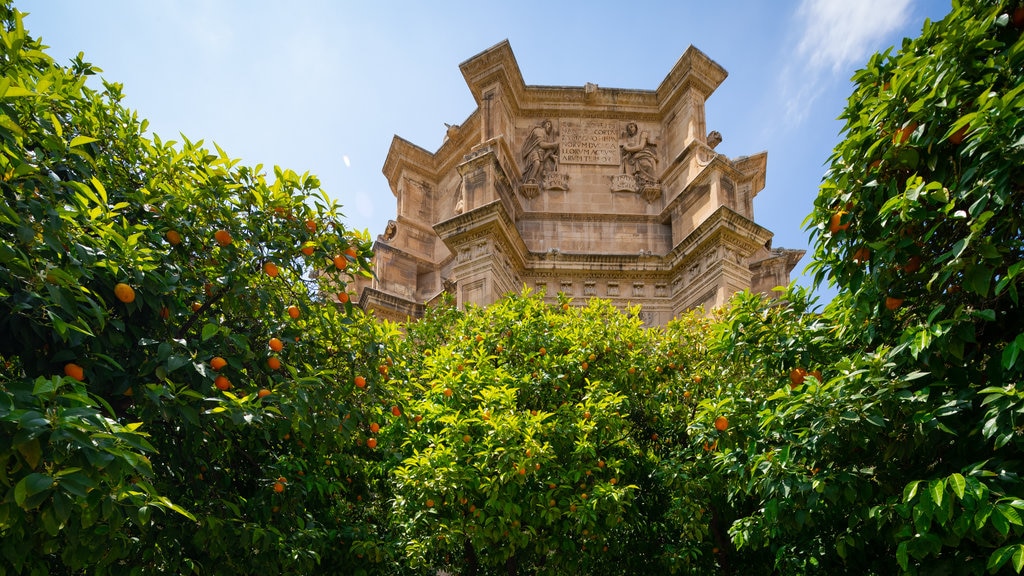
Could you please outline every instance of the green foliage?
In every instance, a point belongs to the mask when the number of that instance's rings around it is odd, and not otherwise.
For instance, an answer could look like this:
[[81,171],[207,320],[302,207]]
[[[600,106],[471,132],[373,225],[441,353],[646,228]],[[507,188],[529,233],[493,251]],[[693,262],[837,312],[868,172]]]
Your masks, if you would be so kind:
[[[350,307],[325,305],[325,295],[337,293],[354,274],[369,274],[367,236],[347,230],[314,177],[276,168],[271,183],[262,172],[187,140],[180,145],[144,136],[146,125],[120,104],[121,86],[107,82],[96,92],[85,81],[98,70],[78,57],[69,67],[57,66],[23,28],[22,15],[6,4],[0,7],[0,191],[0,503],[0,573],[30,574],[87,570],[91,573],[311,573],[321,560],[348,575],[364,562],[337,542],[361,522],[363,511],[349,507],[366,475],[355,435],[340,425],[343,414],[384,396],[354,397],[351,377],[357,365],[372,360],[361,343],[374,340],[375,327]],[[272,337],[284,342],[280,354],[267,349]],[[219,373],[209,364],[213,356],[227,359]],[[278,276],[263,273],[266,262],[276,263]],[[276,371],[267,364],[272,356],[283,364]],[[278,478],[285,478],[283,492],[273,491]]]

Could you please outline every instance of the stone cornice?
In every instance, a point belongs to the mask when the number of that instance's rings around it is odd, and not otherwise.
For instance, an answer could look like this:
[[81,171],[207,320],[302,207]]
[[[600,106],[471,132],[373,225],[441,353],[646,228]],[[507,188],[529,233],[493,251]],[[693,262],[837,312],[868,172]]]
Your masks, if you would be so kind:
[[481,105],[486,87],[499,83],[509,95],[508,104],[517,116],[584,117],[591,115],[598,117],[624,120],[659,121],[688,90],[696,90],[704,100],[726,79],[727,71],[691,44],[679,59],[656,90],[605,88],[591,85],[582,87],[526,85],[509,42],[505,40],[459,64],[460,69],[477,104]]
[[727,234],[731,243],[747,253],[741,256],[746,257],[765,244],[774,236],[770,231],[723,205],[718,208],[691,233],[672,249],[666,257],[671,269],[677,269],[687,261],[699,247],[706,244],[715,237]]
[[529,251],[500,199],[433,225],[434,229],[453,253],[457,250],[459,244],[463,244],[482,237],[495,236],[508,247],[506,255],[513,260],[516,267],[522,269],[525,263],[524,258]]
[[676,63],[656,90],[660,109],[666,111],[672,108],[677,100],[690,88],[697,90],[705,101],[725,79],[728,74],[726,70],[698,49],[690,45]]
[[393,193],[397,198],[398,192],[399,178],[403,168],[410,167],[428,177],[432,179],[437,179],[437,167],[434,155],[425,149],[406,140],[396,135],[393,139],[382,171],[388,181]]
[[364,310],[373,310],[386,319],[401,321],[405,320],[404,316],[418,319],[423,316],[423,305],[413,301],[370,287],[365,287],[361,293],[358,305]]
[[751,193],[752,198],[756,196],[765,186],[767,161],[767,151],[762,152],[749,156],[742,156],[731,161],[738,172],[743,175],[743,180],[749,180],[752,186]]

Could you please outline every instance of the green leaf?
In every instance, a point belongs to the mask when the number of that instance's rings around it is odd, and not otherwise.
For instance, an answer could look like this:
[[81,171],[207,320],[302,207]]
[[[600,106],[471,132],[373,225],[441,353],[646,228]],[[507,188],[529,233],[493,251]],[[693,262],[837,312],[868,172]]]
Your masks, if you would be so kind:
[[954,473],[947,478],[947,483],[954,493],[959,499],[963,499],[966,483],[965,479],[960,473]]
[[15,487],[15,500],[18,505],[28,509],[39,503],[32,504],[32,497],[50,489],[53,484],[53,478],[47,475],[39,473],[32,473],[23,478]]
[[72,139],[69,147],[75,147],[98,141],[98,139],[86,136],[80,135]]
[[203,326],[201,336],[202,341],[206,341],[216,335],[219,329],[217,325],[210,323],[208,323]]
[[918,487],[922,481],[913,481],[906,485],[904,489],[903,502],[908,503],[913,500],[917,493]]

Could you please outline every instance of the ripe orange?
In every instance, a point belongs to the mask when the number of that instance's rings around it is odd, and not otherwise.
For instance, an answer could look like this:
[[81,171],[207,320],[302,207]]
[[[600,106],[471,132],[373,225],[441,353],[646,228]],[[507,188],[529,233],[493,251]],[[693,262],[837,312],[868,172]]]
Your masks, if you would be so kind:
[[970,128],[969,124],[962,127],[956,132],[951,135],[948,139],[952,144],[957,145],[961,144],[968,132]]
[[684,399],[689,399],[692,395],[690,391],[687,390],[683,392],[683,395]]
[[367,447],[371,449],[375,449],[377,447],[378,443],[376,439],[371,437],[366,442]]
[[584,419],[588,420],[591,418],[591,414],[589,411],[585,411],[583,415]]
[[220,246],[225,247],[231,244],[233,240],[230,234],[225,230],[221,229],[216,231],[214,235],[215,240]]
[[604,468],[606,464],[605,463],[603,460],[599,460],[597,464],[599,468]]
[[892,140],[894,145],[901,145],[907,143],[918,125],[916,121],[911,121],[910,123],[894,132]]
[[263,398],[271,394],[272,393],[269,389],[263,388],[258,391],[258,396],[259,398]]
[[889,296],[885,298],[885,306],[888,310],[893,311],[899,308],[903,304],[903,299],[895,297]]
[[789,378],[791,382],[791,387],[794,388],[800,385],[804,382],[807,372],[804,368],[798,367],[791,370],[789,374]]
[[214,381],[215,386],[218,390],[225,391],[231,388],[232,386],[228,378],[222,375],[216,376],[215,383]]
[[540,356],[546,355],[546,348],[542,347],[541,347],[538,352]]
[[700,384],[702,381],[702,376],[700,375],[694,375],[692,378],[693,382]]
[[337,295],[339,302],[343,304],[348,302],[350,298],[348,293],[346,292],[339,292]]
[[65,375],[78,381],[84,381],[84,371],[82,367],[74,363],[67,363],[64,367],[64,371]]
[[269,261],[264,263],[263,268],[264,273],[273,278],[278,277],[279,273],[279,269],[275,263]]
[[282,341],[275,337],[274,337],[269,340],[269,345],[270,349],[276,352],[280,352],[283,348],[283,344]]
[[570,307],[568,303],[566,303],[562,305],[563,312],[564,311],[568,311]]
[[296,319],[300,316],[300,312],[297,306],[292,305],[287,308],[287,313],[292,319]]
[[727,418],[723,416],[716,417],[714,422],[714,426],[717,430],[721,432],[725,431],[728,427],[729,422]]
[[397,406],[392,406],[391,410],[392,414],[396,417],[400,417],[401,415],[401,411],[399,407]]
[[443,393],[446,397],[450,397],[453,395],[453,391],[449,388],[445,388],[443,391]]
[[636,370],[634,366],[633,368],[632,366],[627,369],[628,374],[635,374]]
[[273,489],[275,493],[282,493],[285,489],[285,485],[280,482],[275,482],[274,486],[273,484]]
[[358,375],[360,376],[356,376],[354,380],[356,387],[360,388],[364,388],[366,385],[366,380],[364,376]]
[[217,356],[210,359],[210,365],[213,370],[218,371],[227,365],[227,361],[221,357]]
[[841,209],[833,214],[830,219],[829,229],[832,234],[837,234],[838,232],[848,230],[850,223],[842,221],[847,212]]
[[133,302],[135,299],[135,292],[132,287],[124,283],[119,283],[115,285],[114,290],[115,297],[120,301],[127,304]]
[[268,367],[272,370],[277,370],[281,368],[281,362],[276,356],[272,356],[268,358],[267,363]]
[[345,250],[345,254],[350,257],[354,259],[357,257],[357,252],[355,248],[351,246],[350,246]]
[[916,255],[909,258],[906,263],[903,267],[904,271],[911,274],[916,272],[920,269],[922,261],[921,257]]
[[426,506],[431,509],[434,505],[434,501],[432,499],[428,499],[426,502]]
[[852,258],[854,263],[859,264],[865,263],[869,260],[871,252],[870,249],[864,246],[860,246],[854,253]]
[[182,240],[180,233],[175,230],[170,230],[164,235],[168,241],[172,246],[176,246],[180,244]]
[[161,319],[166,320],[169,318],[170,312],[168,307],[164,306],[160,309],[159,315]]
[[467,434],[463,436],[463,442],[468,444],[469,443],[473,440],[472,439],[470,435]]
[[614,477],[609,480],[610,484],[614,485],[617,484],[617,478],[614,478]]
[[344,269],[348,263],[344,256],[340,255],[336,255],[333,259],[334,266],[338,269]]
[[379,431],[380,427],[378,423],[374,422],[370,424],[369,428],[372,434],[377,434]]
[[417,415],[419,414],[415,415],[413,419],[415,423],[420,423],[418,422],[422,421],[422,415]]
[[314,252],[315,246],[311,244],[306,244],[299,250],[306,256],[311,256]]
[[306,228],[310,234],[316,233],[317,228],[317,222],[311,219],[305,222]]

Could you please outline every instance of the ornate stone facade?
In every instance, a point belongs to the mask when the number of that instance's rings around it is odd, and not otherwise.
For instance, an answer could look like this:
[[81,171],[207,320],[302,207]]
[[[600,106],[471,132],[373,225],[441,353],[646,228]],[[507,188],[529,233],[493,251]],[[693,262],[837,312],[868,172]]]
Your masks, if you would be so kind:
[[375,243],[376,279],[360,284],[360,304],[383,318],[400,320],[422,316],[423,308],[445,291],[454,293],[458,305],[485,305],[525,286],[543,290],[552,301],[558,291],[576,298],[603,297],[622,305],[640,304],[647,324],[662,324],[689,308],[721,306],[734,292],[749,288],[765,291],[785,283],[804,251],[771,249],[772,233],[753,222],[752,198],[765,187],[766,152],[732,160],[714,151],[722,136],[706,130],[704,102],[726,77],[726,71],[698,50],[690,46],[656,90],[526,86],[507,40],[477,55],[459,66],[479,107],[459,126],[449,126],[445,143],[433,153],[395,136],[383,170],[398,203],[397,216]]

